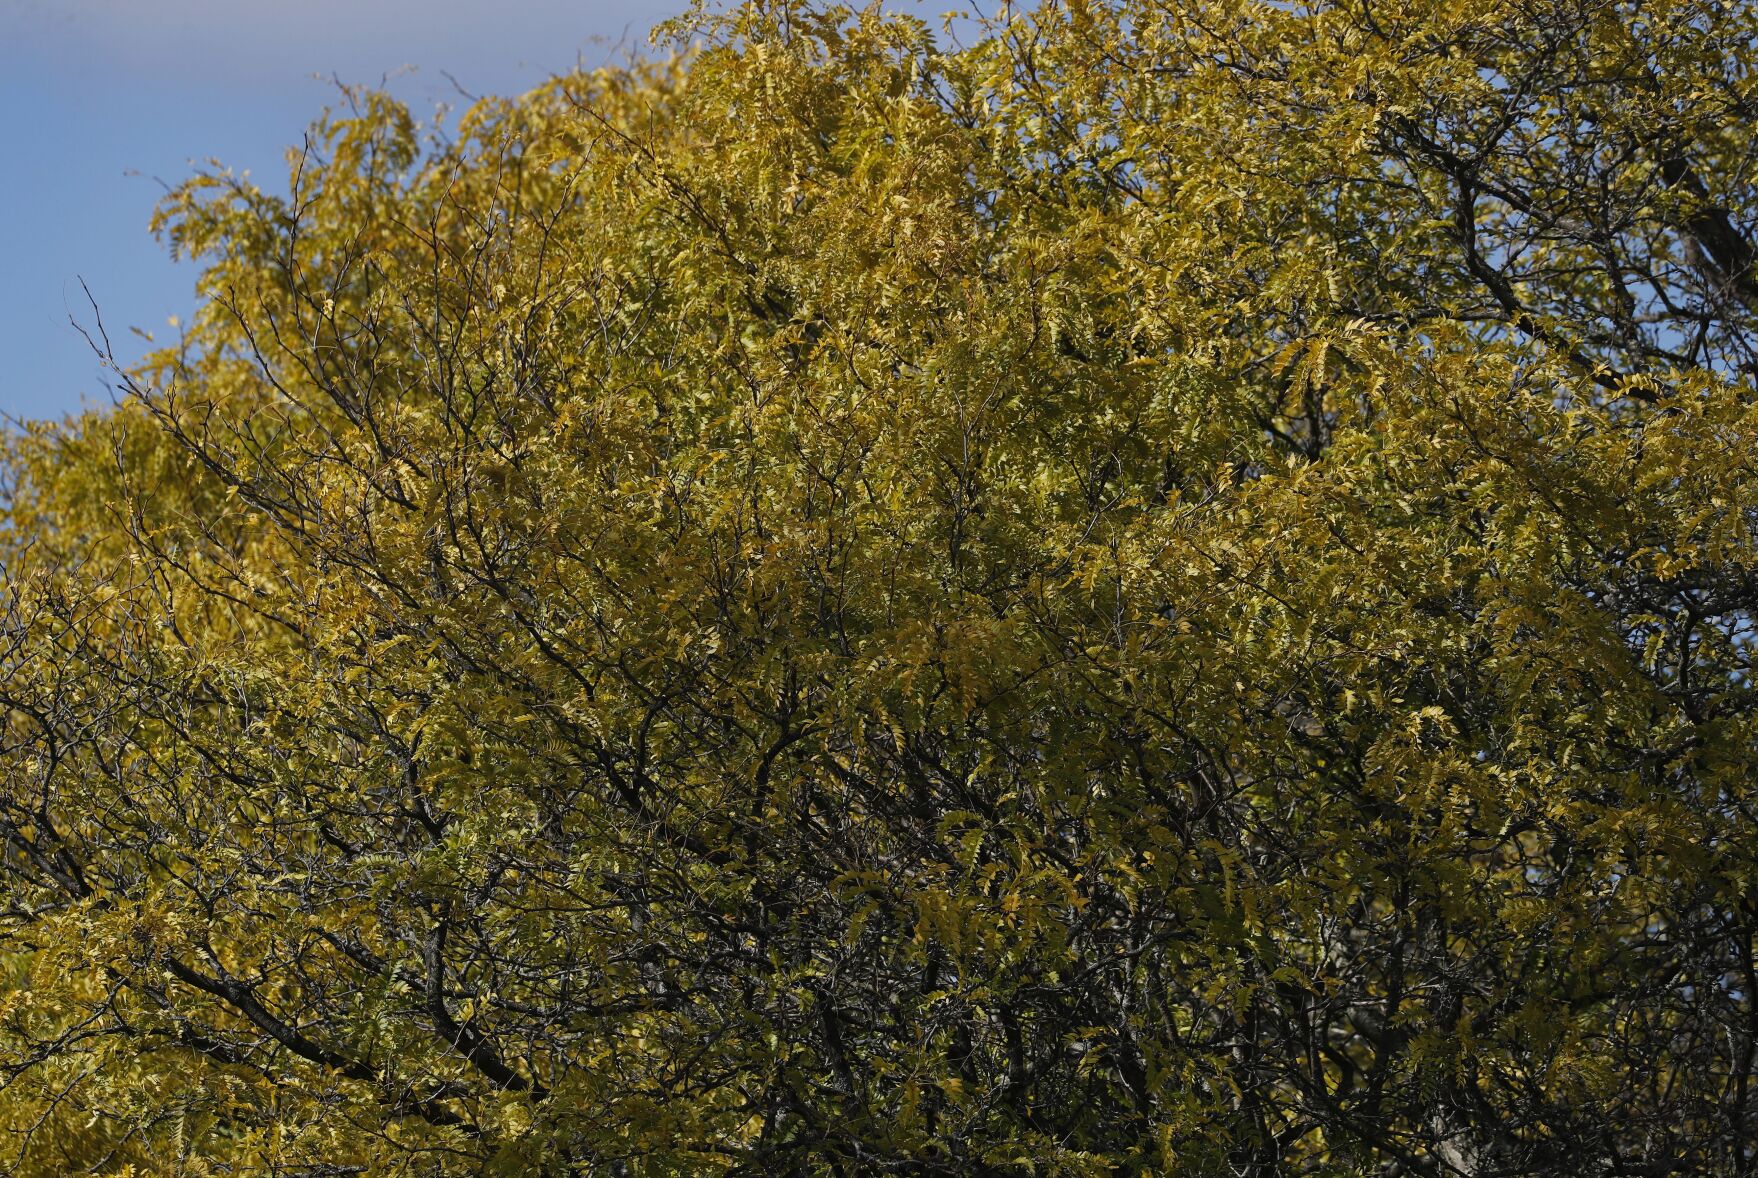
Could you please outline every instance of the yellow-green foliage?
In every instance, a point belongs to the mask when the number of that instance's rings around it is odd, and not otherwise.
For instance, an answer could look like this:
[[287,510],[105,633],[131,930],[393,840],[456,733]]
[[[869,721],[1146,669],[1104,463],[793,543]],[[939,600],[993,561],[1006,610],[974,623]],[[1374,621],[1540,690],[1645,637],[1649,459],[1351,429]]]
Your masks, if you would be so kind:
[[11,436],[0,541],[0,1169],[18,1175],[1050,1175],[1751,1173],[1754,1161],[1758,547],[1753,5],[1702,0],[1274,4],[1243,0],[1046,0],[952,43],[912,17],[766,0],[678,23],[670,62],[559,78],[523,99],[480,103],[443,139],[382,94],[349,91],[274,192],[204,173],[166,200],[158,228],[202,267],[200,316],[134,374],[122,408]]

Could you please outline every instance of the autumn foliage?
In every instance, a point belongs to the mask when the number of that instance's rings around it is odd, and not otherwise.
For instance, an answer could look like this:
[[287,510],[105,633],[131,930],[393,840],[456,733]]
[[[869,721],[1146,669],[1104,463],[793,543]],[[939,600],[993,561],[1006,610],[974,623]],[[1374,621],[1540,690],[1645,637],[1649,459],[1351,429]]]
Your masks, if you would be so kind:
[[940,31],[910,16],[767,0],[672,25],[655,64],[578,74],[430,128],[383,94],[352,90],[293,156],[285,188],[202,173],[166,199],[159,231],[202,267],[200,316],[132,373],[115,410],[10,435],[0,523],[0,1170],[18,1175],[1748,1175],[1758,1168],[1758,683],[1758,190],[1758,5],[1720,0],[1056,0]]

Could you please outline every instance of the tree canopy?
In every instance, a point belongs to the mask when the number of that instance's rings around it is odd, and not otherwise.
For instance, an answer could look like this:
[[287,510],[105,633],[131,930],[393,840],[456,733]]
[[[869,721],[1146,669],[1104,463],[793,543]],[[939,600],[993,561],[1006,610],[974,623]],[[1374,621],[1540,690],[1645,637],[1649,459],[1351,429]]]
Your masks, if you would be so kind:
[[386,94],[352,89],[292,156],[284,189],[204,171],[167,197],[156,224],[174,251],[202,261],[202,311],[122,382],[115,409],[8,435],[0,508],[0,1168],[18,1175],[1748,1175],[1758,1168],[1758,683],[1758,271],[1758,7],[1740,0],[1054,0],[941,31],[906,13],[763,0],[695,11],[663,32],[670,58],[569,76],[426,127]]

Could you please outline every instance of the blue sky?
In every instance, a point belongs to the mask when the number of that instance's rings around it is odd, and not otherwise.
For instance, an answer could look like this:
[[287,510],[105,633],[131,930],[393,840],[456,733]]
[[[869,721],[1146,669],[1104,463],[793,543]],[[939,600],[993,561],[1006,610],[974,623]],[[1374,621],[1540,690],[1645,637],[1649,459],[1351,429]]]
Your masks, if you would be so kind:
[[421,112],[458,97],[445,73],[474,94],[519,92],[578,62],[594,66],[646,48],[648,27],[686,7],[684,0],[0,0],[0,297],[0,413],[16,417],[54,416],[109,400],[96,359],[68,319],[90,320],[79,279],[92,288],[121,359],[132,359],[144,347],[127,328],[163,331],[168,315],[188,316],[192,306],[193,268],[172,264],[146,227],[161,186],[189,175],[192,160],[216,158],[272,187],[284,183],[283,150],[336,94],[327,76],[364,84],[392,74],[391,88]]

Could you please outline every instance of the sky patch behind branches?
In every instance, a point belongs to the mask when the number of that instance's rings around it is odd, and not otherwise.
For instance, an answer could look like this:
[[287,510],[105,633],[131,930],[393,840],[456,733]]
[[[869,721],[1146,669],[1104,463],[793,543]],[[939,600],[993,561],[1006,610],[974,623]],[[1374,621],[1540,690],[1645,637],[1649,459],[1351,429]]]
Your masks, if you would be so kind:
[[284,186],[284,153],[321,109],[338,98],[333,79],[356,84],[384,81],[421,115],[471,94],[517,93],[579,63],[591,67],[648,51],[647,29],[685,7],[685,0],[304,0],[296,4],[248,0],[0,0],[0,160],[7,161],[0,195],[0,371],[0,415],[47,418],[111,401],[102,366],[69,318],[95,326],[81,281],[95,298],[119,359],[129,363],[148,347],[129,327],[167,337],[167,319],[193,311],[194,266],[173,263],[146,228],[163,188],[190,175],[193,161],[215,158],[276,191]]

